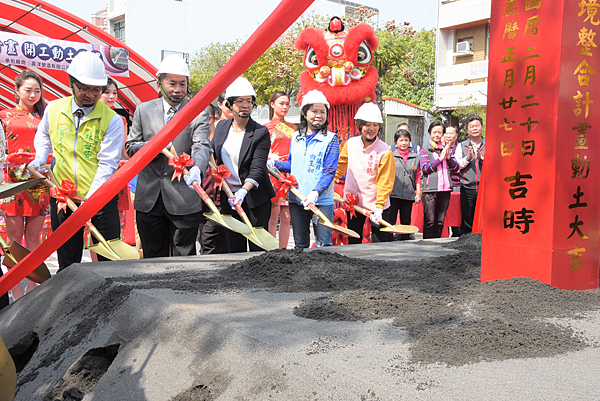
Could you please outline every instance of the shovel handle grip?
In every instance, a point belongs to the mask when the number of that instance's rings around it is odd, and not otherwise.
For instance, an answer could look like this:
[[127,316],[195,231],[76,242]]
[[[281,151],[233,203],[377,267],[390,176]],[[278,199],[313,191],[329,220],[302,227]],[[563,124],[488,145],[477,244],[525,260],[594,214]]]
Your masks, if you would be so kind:
[[[374,214],[372,212],[357,205],[353,205],[355,210],[369,218]],[[385,226],[393,230],[396,230],[394,226],[388,222],[382,219],[377,219],[377,222],[381,225]],[[334,200],[341,203],[345,201],[341,197],[336,194],[334,196]]]
[[[324,222],[332,226],[334,225],[331,222],[314,203],[309,203],[308,206],[310,210],[314,213]],[[300,201],[304,201],[306,198],[298,189],[293,186],[290,186],[289,189]],[[268,166],[267,167],[268,172],[272,175],[277,179],[279,179],[281,174],[276,168],[272,168]]]
[[[228,183],[224,178],[222,181],[222,188],[226,194],[229,199],[234,198],[234,195]],[[217,169],[216,160],[215,162],[214,156],[211,152],[209,163],[209,167],[213,169]]]
[[56,185],[45,176],[34,168],[32,165],[28,165],[27,168],[29,172],[37,178],[43,178],[44,180],[45,185],[49,187],[53,187]]
[[[49,165],[43,165],[42,167],[48,169],[48,177],[46,177],[38,171],[32,166],[28,166],[29,171],[35,176],[39,178],[45,178],[45,183],[50,187],[59,187]],[[106,249],[110,249],[110,247],[105,239],[93,224],[89,220],[84,224],[88,229],[96,238],[100,242],[108,248]],[[79,208],[72,199],[68,198],[66,203],[73,213]],[[121,259],[118,255],[116,256]]]
[[[214,213],[218,213],[218,209],[212,200],[205,191],[202,187],[198,181],[194,180],[192,184],[194,188],[201,198],[209,207]],[[177,156],[165,148],[161,152],[171,160]],[[189,176],[189,172],[187,168],[183,168],[183,175]],[[171,149],[174,150],[173,146]]]
[[[241,206],[242,205],[236,204],[235,208],[238,213],[244,221],[244,223],[250,227],[253,227],[246,213]],[[229,199],[234,199],[235,197],[227,181],[223,179],[222,184],[222,188]],[[216,162],[212,153],[211,152],[209,164],[210,168],[217,169]]]

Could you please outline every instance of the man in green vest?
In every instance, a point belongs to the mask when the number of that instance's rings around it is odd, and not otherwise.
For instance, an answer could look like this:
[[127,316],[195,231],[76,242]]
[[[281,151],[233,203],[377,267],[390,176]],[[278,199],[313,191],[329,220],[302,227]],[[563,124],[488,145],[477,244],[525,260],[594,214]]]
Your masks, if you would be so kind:
[[[34,142],[36,157],[31,164],[40,172],[51,151],[54,157],[52,170],[60,186],[64,186],[66,180],[70,180],[77,188],[77,197],[83,200],[88,198],[117,170],[124,141],[124,125],[121,118],[100,99],[107,80],[104,64],[97,54],[85,51],[75,56],[67,70],[73,96],[53,101],[47,107],[37,130]],[[120,223],[116,197],[110,201],[92,218],[92,222],[107,240],[120,238]],[[60,271],[72,264],[81,262],[83,250],[84,231],[83,227],[57,250]],[[52,229],[56,230],[72,213],[69,209],[60,210],[57,206],[56,198],[51,199],[51,219]],[[97,260],[108,260],[100,255]]]

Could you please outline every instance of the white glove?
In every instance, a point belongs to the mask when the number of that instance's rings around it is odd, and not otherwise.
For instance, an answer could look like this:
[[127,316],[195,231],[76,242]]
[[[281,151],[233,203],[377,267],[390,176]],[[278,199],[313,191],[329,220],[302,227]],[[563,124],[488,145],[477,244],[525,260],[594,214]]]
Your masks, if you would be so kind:
[[201,174],[200,170],[197,166],[193,166],[189,171],[189,175],[184,175],[184,179],[186,183],[190,189],[194,189],[193,185],[192,185],[194,181],[196,181],[201,184]]
[[245,188],[241,188],[234,194],[234,198],[232,199],[228,199],[228,201],[232,208],[235,208],[236,205],[240,205],[243,203],[244,199],[248,192]]
[[382,218],[382,216],[383,210],[379,208],[376,208],[372,214],[370,215],[370,219],[373,224],[379,225],[378,221],[376,221]]
[[33,166],[35,169],[36,170],[41,173],[46,173],[48,170],[45,168],[41,168],[42,161],[37,159],[35,159],[27,166]]
[[275,169],[275,160],[269,159],[267,161],[267,166],[272,169]]
[[318,192],[313,190],[313,192],[312,190],[303,202],[302,200],[302,203],[304,207],[305,210],[310,210],[309,206],[308,205],[312,203],[313,205],[316,202],[319,196],[319,194]]

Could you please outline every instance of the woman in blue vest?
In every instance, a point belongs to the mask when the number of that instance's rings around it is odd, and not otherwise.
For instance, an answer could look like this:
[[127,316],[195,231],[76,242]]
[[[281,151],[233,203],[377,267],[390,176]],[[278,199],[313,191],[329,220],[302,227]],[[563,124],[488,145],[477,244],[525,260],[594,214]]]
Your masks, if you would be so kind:
[[332,221],[334,213],[333,190],[334,184],[333,180],[336,172],[339,154],[339,140],[336,134],[327,130],[328,120],[329,103],[324,95],[320,91],[312,90],[303,96],[301,104],[301,113],[299,130],[293,133],[291,140],[289,157],[287,161],[269,161],[268,165],[276,167],[283,172],[290,172],[297,179],[299,191],[306,196],[306,200],[302,201],[298,200],[293,193],[289,191],[289,206],[294,239],[296,248],[308,248],[310,244],[310,224],[312,220],[316,239],[316,247],[331,246],[332,231],[321,224],[318,217],[312,213],[309,208],[310,203],[314,204]]

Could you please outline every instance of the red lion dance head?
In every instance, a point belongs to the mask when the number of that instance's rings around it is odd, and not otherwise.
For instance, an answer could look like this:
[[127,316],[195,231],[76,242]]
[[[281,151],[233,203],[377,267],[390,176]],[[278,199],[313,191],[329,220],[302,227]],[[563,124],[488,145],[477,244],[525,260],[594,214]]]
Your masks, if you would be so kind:
[[373,52],[378,48],[378,41],[371,26],[364,23],[351,28],[348,32],[344,31],[344,26],[340,18],[334,16],[331,20],[327,31],[315,28],[305,28],[296,39],[295,44],[296,48],[305,52],[303,63],[307,71],[300,73],[300,82],[301,86],[297,99],[299,105],[303,96],[310,91],[316,89],[323,93],[331,105],[328,119],[330,123],[329,129],[337,132],[341,140],[355,135],[356,130],[354,122],[354,117],[359,107],[366,102],[374,102],[376,97],[374,90],[378,81],[378,73],[376,68],[371,66],[373,59]]

